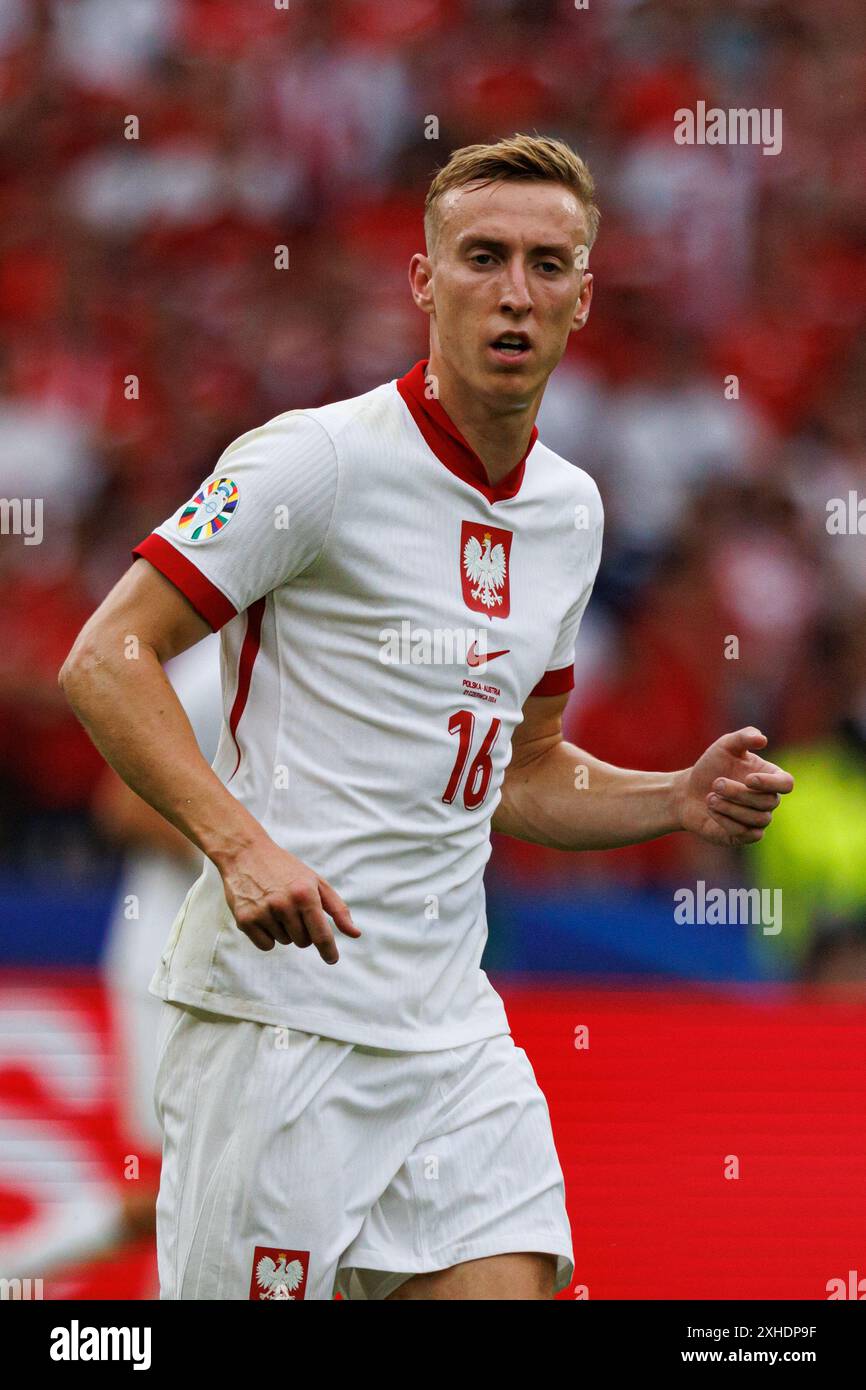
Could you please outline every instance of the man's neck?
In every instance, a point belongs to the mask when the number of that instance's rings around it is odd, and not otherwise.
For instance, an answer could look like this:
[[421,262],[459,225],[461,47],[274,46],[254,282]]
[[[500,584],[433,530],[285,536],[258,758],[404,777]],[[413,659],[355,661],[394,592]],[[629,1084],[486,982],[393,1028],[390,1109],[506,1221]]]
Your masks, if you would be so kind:
[[438,385],[438,400],[443,409],[482,461],[491,484],[495,486],[511,473],[525,455],[544,388],[524,405],[514,405],[497,411],[462,382],[432,348],[426,376],[436,378]]

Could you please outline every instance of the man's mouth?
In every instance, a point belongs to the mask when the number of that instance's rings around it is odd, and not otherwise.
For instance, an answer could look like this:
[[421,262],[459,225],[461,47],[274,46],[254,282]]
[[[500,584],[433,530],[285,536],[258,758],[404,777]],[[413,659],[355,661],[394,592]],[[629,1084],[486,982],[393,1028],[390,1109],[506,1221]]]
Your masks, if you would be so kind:
[[509,332],[498,337],[489,345],[497,352],[505,356],[517,358],[528,352],[531,346],[529,335],[522,332]]

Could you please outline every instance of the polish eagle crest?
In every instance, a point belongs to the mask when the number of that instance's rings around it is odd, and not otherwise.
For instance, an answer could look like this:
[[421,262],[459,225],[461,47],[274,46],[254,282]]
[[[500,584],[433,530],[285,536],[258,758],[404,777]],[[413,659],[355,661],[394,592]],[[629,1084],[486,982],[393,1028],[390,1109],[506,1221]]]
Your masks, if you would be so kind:
[[260,1295],[260,1300],[294,1300],[294,1292],[300,1285],[304,1276],[303,1266],[300,1260],[292,1259],[287,1263],[285,1254],[280,1253],[276,1262],[271,1256],[264,1256],[259,1259],[256,1268],[256,1281],[263,1291]]
[[502,542],[493,543],[490,532],[485,530],[482,543],[476,535],[470,535],[465,544],[463,552],[463,563],[466,576],[471,586],[472,598],[489,609],[501,604],[503,600],[502,590],[505,582],[506,572],[506,553]]

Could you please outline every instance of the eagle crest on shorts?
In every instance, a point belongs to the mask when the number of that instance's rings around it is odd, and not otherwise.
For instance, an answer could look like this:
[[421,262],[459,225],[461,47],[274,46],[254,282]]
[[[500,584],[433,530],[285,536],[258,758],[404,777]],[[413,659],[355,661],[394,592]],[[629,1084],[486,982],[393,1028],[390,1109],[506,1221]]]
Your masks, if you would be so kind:
[[296,1258],[288,1261],[285,1253],[277,1252],[277,1260],[266,1254],[259,1259],[255,1270],[256,1282],[262,1291],[259,1295],[260,1300],[295,1300],[295,1292],[300,1286],[304,1277],[304,1270],[301,1260]]

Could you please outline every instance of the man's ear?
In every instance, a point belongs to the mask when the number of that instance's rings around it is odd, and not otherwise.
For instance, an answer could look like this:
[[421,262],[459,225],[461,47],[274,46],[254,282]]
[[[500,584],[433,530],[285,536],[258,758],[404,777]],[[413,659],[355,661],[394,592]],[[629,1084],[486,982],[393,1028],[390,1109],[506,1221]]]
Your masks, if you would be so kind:
[[593,277],[591,273],[585,272],[582,278],[581,290],[571,325],[570,332],[577,331],[585,326],[589,315],[592,298],[593,284]]
[[409,270],[409,279],[413,298],[417,306],[425,313],[432,314],[434,309],[432,286],[433,269],[431,259],[424,253],[415,253],[411,260]]

